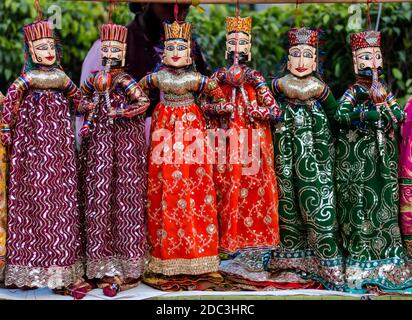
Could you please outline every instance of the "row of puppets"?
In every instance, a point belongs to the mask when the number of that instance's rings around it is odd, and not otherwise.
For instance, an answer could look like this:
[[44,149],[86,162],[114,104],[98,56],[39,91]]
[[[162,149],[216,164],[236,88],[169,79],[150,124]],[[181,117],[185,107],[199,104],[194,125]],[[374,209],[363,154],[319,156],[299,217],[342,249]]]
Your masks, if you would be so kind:
[[[109,297],[121,290],[137,286],[141,280],[163,290],[198,289],[230,290],[249,289],[324,288],[332,290],[353,291],[370,288],[405,289],[412,287],[412,265],[407,258],[412,252],[412,171],[411,120],[381,79],[382,63],[379,32],[367,31],[350,35],[356,79],[338,102],[317,73],[319,33],[311,28],[295,28],[288,31],[289,47],[286,74],[268,84],[260,73],[245,65],[250,59],[252,18],[228,17],[226,21],[228,68],[222,67],[209,79],[193,69],[191,56],[192,26],[186,22],[164,23],[165,41],[162,67],[141,79],[134,79],[124,70],[127,28],[111,23],[103,25],[100,31],[102,70],[91,74],[79,90],[59,65],[60,51],[49,22],[39,21],[23,27],[27,59],[22,74],[9,88],[3,104],[1,126],[2,157],[10,156],[6,198],[6,163],[2,161],[2,194],[4,199],[1,223],[1,252],[5,286],[12,288],[47,287],[79,298],[97,286]],[[246,144],[248,151],[258,148],[257,169],[252,173],[244,172],[248,165],[238,160],[213,163],[206,160],[206,144],[201,142],[207,130],[220,128],[216,136],[228,140],[239,131],[247,132],[246,138],[238,141],[235,150]],[[148,94],[157,87],[162,93],[162,99],[153,112],[149,148],[144,139],[144,115],[149,103]],[[203,155],[202,161],[189,162],[176,160],[193,147],[193,138],[177,137],[193,131],[198,133],[195,151]],[[85,116],[80,132],[83,141],[79,155],[76,150],[72,108]],[[168,151],[174,161],[157,161]],[[224,153],[229,157],[234,150],[228,146]]]

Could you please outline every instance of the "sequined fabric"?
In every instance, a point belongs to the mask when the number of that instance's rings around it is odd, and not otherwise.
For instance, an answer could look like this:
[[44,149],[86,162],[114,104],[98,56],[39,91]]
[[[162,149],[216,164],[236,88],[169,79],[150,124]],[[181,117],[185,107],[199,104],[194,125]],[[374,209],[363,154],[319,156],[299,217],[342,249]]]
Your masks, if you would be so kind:
[[288,271],[284,271],[276,273],[261,270],[257,271],[250,270],[248,265],[244,264],[245,258],[237,259],[237,256],[235,259],[222,262],[219,270],[225,278],[226,282],[228,282],[232,285],[232,289],[258,290],[267,290],[290,289],[317,289],[322,287],[318,282],[311,280],[306,280],[294,272]]
[[412,262],[405,259],[396,258],[391,258],[375,260],[360,261],[349,258],[346,263],[346,276],[347,286],[349,290],[365,288],[366,285],[376,285],[384,289],[395,290],[406,289],[412,287]]
[[302,79],[297,77],[292,74],[287,74],[287,75],[277,80],[278,90],[283,93],[286,98],[291,99],[296,99],[302,102],[306,101],[310,99],[315,99],[319,97],[323,91],[325,87],[325,83],[315,77],[311,76]]
[[[205,157],[198,162],[177,161],[177,155],[182,155],[183,150],[187,151],[192,141],[178,140],[177,132],[184,134],[188,133],[191,128],[200,134],[200,140],[205,138],[205,122],[200,109],[195,103],[178,105],[172,104],[165,100],[157,105],[153,113],[151,133],[152,139],[149,160],[149,171],[147,217],[148,235],[151,257],[148,270],[153,272],[171,276],[180,274],[197,275],[217,271],[219,266],[218,247],[218,225],[216,209],[216,198],[214,186],[212,165],[208,164]],[[222,93],[214,82],[199,74],[192,71],[164,69],[156,73],[151,74],[142,79],[139,83],[146,92],[153,88],[159,88],[167,96],[173,94],[177,103],[179,95],[184,102],[188,94],[197,94],[202,92],[211,97],[214,102],[222,97]],[[166,132],[170,134],[171,144],[165,145],[162,138],[156,138],[157,133]],[[171,151],[171,161],[162,161],[159,157],[159,150]],[[206,144],[202,150],[206,156]]]
[[167,69],[165,69],[156,73],[154,77],[156,86],[163,92],[166,94],[172,94],[176,95],[193,94],[197,90],[202,77],[199,73],[191,71],[185,72],[182,70],[174,70],[173,72]]
[[93,112],[88,114],[85,118],[90,118],[91,124],[89,137],[84,138],[81,151],[81,203],[85,219],[87,245],[86,243],[87,273],[88,278],[104,278],[105,276],[136,279],[140,277],[144,268],[145,260],[145,236],[144,215],[147,185],[147,148],[144,137],[144,118],[141,114],[130,118],[120,118],[114,119],[108,116],[108,110],[122,110],[131,105],[141,109],[142,114],[147,108],[150,102],[135,81],[128,75],[118,70],[113,75],[113,80],[107,94],[95,92],[95,79],[99,74],[90,76],[82,86],[85,101],[91,101],[95,103]]
[[42,70],[33,70],[26,73],[25,76],[32,89],[41,89],[45,90],[47,89],[51,90],[56,89],[63,89],[67,84],[71,80],[67,76],[63,71],[55,68],[52,72],[46,72]]
[[145,257],[138,257],[134,259],[130,258],[125,258],[112,256],[96,259],[88,259],[87,264],[87,271],[89,275],[95,278],[103,279],[104,277],[123,276],[128,278],[137,279],[142,276],[145,267],[146,261]]
[[[280,247],[274,250],[272,260],[268,266],[271,271],[294,270],[298,272],[306,272],[310,278],[320,281],[328,288],[342,290],[344,281],[342,254],[339,243],[338,224],[336,209],[334,178],[334,145],[331,122],[336,111],[337,104],[327,85],[319,80],[312,76],[301,79],[289,74],[279,79],[275,79],[272,83],[272,90],[280,103],[280,107],[283,112],[283,121],[277,123],[273,128],[275,151],[275,163],[279,189]],[[329,265],[332,260],[334,265]]]
[[282,249],[273,251],[273,256],[268,265],[267,269],[275,273],[286,270],[293,271],[305,279],[311,279],[324,284],[326,288],[342,291],[346,286],[343,270],[344,261],[341,256],[334,258],[327,258],[320,256],[320,254],[310,249],[304,250],[289,250]]
[[[264,78],[257,71],[244,67],[247,81],[237,88],[226,81],[227,75],[227,68],[221,68],[213,76],[221,87],[227,100],[235,104],[234,114],[219,117],[216,128],[231,130],[240,137],[241,131],[247,136],[235,146],[228,143],[219,147],[218,153],[226,154],[227,163],[215,164],[214,177],[217,198],[217,208],[219,215],[219,251],[232,253],[245,250],[271,250],[279,244],[278,206],[278,192],[274,167],[274,156],[272,136],[268,119],[264,117],[252,117],[250,110],[260,108],[267,110],[271,108],[278,108],[275,101],[267,88]],[[240,154],[242,149],[246,147],[251,160],[249,164],[243,164],[239,161],[234,163],[230,161],[232,152]],[[245,169],[254,167],[250,174],[245,174]],[[225,140],[230,143],[228,135]]]
[[[397,129],[392,122],[387,124],[384,130],[377,130],[377,122],[369,122],[368,127],[363,129],[363,122],[358,120],[347,121],[356,113],[372,111],[377,109],[369,97],[369,88],[362,84],[357,83],[348,89],[340,101],[336,117],[342,125],[339,131],[336,146],[336,167],[337,209],[344,249],[347,255],[346,272],[348,286],[358,288],[369,284],[376,285],[389,289],[401,289],[412,285],[412,275],[406,263],[406,253],[402,241],[399,222],[398,147],[399,143]],[[393,95],[389,94],[391,100],[390,107],[400,122],[404,116]]]
[[[13,137],[10,165],[10,178],[9,183],[7,252],[6,285],[49,287],[67,286],[79,280],[83,274],[81,259],[80,224],[77,200],[77,165],[73,123],[69,106],[69,99],[78,99],[80,93],[60,71],[50,69],[23,74],[9,89],[2,114],[2,122],[11,126]],[[57,83],[52,82],[60,77],[67,79]],[[28,87],[20,87],[21,81],[26,81]],[[48,90],[48,83],[55,90]],[[15,123],[7,120],[16,119]]]
[[[10,264],[7,265],[6,282],[7,285],[14,285],[18,287],[39,287],[37,288],[47,287],[53,289],[66,287],[77,282],[84,274],[84,261],[80,260],[69,266],[58,266],[42,267],[22,266]],[[73,279],[77,279],[77,281],[73,281]]]

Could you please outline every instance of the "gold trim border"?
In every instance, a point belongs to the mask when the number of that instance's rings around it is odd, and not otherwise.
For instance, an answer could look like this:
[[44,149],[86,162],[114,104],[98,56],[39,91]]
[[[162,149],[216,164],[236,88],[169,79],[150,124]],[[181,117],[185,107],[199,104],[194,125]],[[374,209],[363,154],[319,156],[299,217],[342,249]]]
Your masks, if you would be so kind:
[[158,273],[169,276],[172,275],[184,274],[187,275],[197,275],[214,272],[218,272],[219,268],[220,260],[218,255],[212,256],[198,258],[188,259],[173,259],[163,260],[157,257],[151,256],[149,261],[148,270],[154,273]]

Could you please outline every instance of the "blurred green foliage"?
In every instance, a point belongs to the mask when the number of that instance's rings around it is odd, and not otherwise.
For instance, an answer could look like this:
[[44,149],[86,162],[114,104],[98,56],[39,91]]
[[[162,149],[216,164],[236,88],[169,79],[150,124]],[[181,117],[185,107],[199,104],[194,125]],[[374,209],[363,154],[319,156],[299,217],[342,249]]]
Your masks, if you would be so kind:
[[[347,87],[354,82],[351,51],[349,44],[349,34],[356,31],[349,28],[348,19],[355,13],[349,13],[347,4],[334,4],[314,5],[300,5],[299,24],[321,29],[325,32],[324,39],[324,79],[331,87],[336,97],[340,97]],[[389,4],[385,3],[379,28],[382,33],[382,48],[385,61],[385,73],[387,81],[402,105],[412,93],[412,22],[412,5],[408,3]],[[62,29],[58,31],[63,47],[63,58],[62,65],[75,82],[79,81],[82,62],[92,44],[98,37],[98,26],[107,20],[107,4],[76,1],[53,0],[41,0],[45,17],[49,17],[54,12],[47,12],[51,5],[58,5],[62,11]],[[295,6],[291,5],[274,6],[262,11],[256,12],[242,6],[241,16],[249,15],[253,16],[252,59],[250,65],[268,77],[275,75],[279,72],[287,48],[287,31],[296,24]],[[21,32],[22,26],[33,21],[36,16],[32,0],[1,0],[0,5],[0,89],[4,92],[7,87],[18,75],[23,64],[23,44]],[[188,17],[189,21],[193,22],[198,41],[205,54],[210,65],[214,69],[227,63],[224,59],[225,43],[225,16],[234,14],[234,6],[212,5],[208,14],[192,8]],[[125,25],[133,19],[126,4],[119,4],[113,15],[113,21]],[[361,26],[365,29],[367,25],[366,12],[366,5],[361,5],[363,20]],[[373,5],[371,12],[372,28],[377,18],[377,5]]]

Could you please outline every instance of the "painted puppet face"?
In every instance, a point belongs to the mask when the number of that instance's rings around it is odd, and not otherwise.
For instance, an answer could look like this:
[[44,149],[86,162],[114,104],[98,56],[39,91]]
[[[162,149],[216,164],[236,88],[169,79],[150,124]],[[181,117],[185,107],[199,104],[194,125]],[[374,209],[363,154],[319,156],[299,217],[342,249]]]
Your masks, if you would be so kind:
[[190,56],[190,48],[188,42],[182,39],[172,39],[165,42],[164,52],[164,56],[163,60],[164,64],[173,67],[178,68],[186,66],[192,64],[192,60]]
[[287,69],[294,75],[301,78],[309,75],[316,70],[317,65],[316,60],[316,50],[314,47],[307,45],[298,45],[290,48],[289,51],[288,58]]
[[106,66],[110,60],[110,66],[114,67],[118,66],[124,66],[125,57],[126,53],[126,44],[116,41],[102,41],[101,50],[102,66]]
[[355,73],[358,74],[363,72],[361,71],[376,69],[382,69],[383,65],[383,60],[381,50],[379,47],[369,47],[363,48],[357,50],[353,53]]
[[240,64],[251,60],[251,41],[250,36],[245,33],[241,32],[234,32],[226,35],[226,59],[230,58],[232,59],[234,58],[234,54],[236,51]]
[[55,43],[54,39],[50,38],[44,38],[30,42],[29,47],[30,52],[32,59],[34,63],[42,65],[49,66],[53,65],[56,61],[56,52]]

